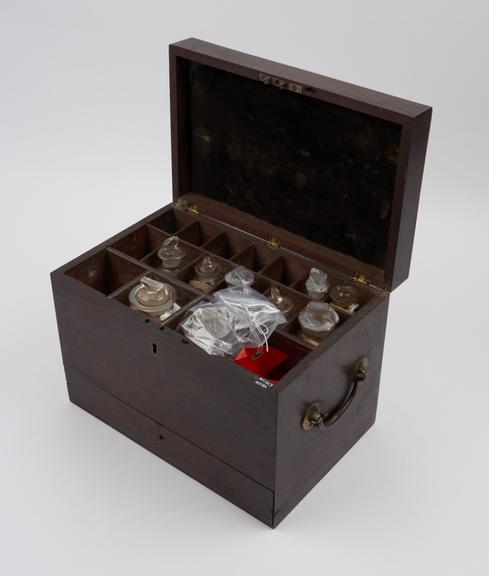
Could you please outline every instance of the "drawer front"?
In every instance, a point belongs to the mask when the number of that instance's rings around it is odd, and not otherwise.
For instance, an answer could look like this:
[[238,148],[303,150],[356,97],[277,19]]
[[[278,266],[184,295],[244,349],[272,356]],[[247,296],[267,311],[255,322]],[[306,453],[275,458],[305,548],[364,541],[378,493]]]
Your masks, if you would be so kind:
[[75,370],[66,370],[69,394],[71,401],[163,459],[268,525],[272,525],[273,503],[273,492],[269,490],[192,444],[184,440],[166,428],[151,420],[111,395],[95,386]]
[[[388,296],[378,301],[374,301],[359,312],[363,317],[332,346],[312,362],[302,374],[280,393],[278,413],[277,466],[275,509],[275,524],[279,523],[290,511],[369,428],[375,421],[388,307]],[[303,427],[303,420],[308,408],[316,401],[323,416],[328,415],[324,420],[324,426],[312,425],[306,431]],[[368,360],[368,370],[365,378],[354,388],[352,376],[359,360],[365,356]]]
[[276,420],[277,398],[271,391],[258,387],[252,374],[236,366],[229,360],[210,356],[195,346],[184,343],[181,335],[169,330],[160,330],[158,325],[152,322],[146,323],[144,317],[117,302],[110,301],[94,291],[78,292],[78,283],[74,289],[62,283],[54,286],[58,322],[65,368],[75,370],[99,387],[154,421],[170,429],[175,433],[267,488],[273,490],[275,480],[274,467],[276,444]]

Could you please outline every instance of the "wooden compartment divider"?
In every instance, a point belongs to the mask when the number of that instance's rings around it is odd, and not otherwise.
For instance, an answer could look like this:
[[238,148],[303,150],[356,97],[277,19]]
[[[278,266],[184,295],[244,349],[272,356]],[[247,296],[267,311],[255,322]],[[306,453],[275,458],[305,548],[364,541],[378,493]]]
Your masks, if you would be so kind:
[[251,245],[250,241],[237,234],[233,234],[228,232],[222,232],[202,245],[202,248],[225,259],[231,259]]
[[197,222],[192,222],[174,234],[179,237],[179,238],[193,245],[200,246],[217,237],[221,233],[221,229],[206,222],[195,221]]
[[[294,308],[288,315],[286,324],[279,327],[270,338],[270,343],[285,351],[289,356],[284,373],[301,361],[315,347],[300,337],[299,313],[311,300],[307,294],[305,283],[311,267],[317,267],[327,272],[330,288],[346,280],[334,275],[322,265],[302,256],[280,248],[269,246],[265,241],[238,230],[231,230],[225,225],[171,208],[121,237],[86,260],[77,264],[66,273],[106,295],[111,299],[127,306],[129,292],[144,275],[169,283],[177,291],[177,302],[181,309],[163,322],[159,321],[161,329],[178,330],[178,326],[190,308],[201,301],[209,301],[213,292],[227,286],[223,278],[208,294],[188,284],[195,276],[195,265],[208,254],[221,264],[224,274],[238,265],[244,266],[254,272],[255,278],[252,288],[269,297],[272,286],[277,286],[282,293],[293,300]],[[177,236],[187,255],[183,263],[176,272],[163,269],[157,252],[165,240],[173,235]],[[373,297],[367,288],[358,287],[359,299],[362,306]],[[354,314],[334,306],[340,318],[340,325],[348,321]]]

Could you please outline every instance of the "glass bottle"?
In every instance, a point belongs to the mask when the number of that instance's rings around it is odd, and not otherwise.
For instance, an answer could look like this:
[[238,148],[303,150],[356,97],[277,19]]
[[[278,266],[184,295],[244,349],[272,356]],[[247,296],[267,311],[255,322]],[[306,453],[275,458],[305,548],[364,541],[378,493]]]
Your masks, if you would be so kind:
[[181,248],[178,237],[172,236],[164,241],[163,244],[157,253],[158,257],[161,259],[163,268],[172,271],[177,269],[181,264],[185,256],[185,251]]
[[282,313],[286,316],[291,313],[294,307],[294,304],[292,299],[282,294],[278,287],[272,286],[269,299]]
[[307,341],[317,346],[321,340],[331,332],[332,332],[339,321],[339,317],[337,313],[331,305],[327,303],[315,302],[309,302],[300,313],[298,319],[302,329],[301,336]]
[[176,303],[176,292],[174,288],[168,284],[146,276],[140,279],[140,283],[133,287],[129,294],[129,301],[131,308],[145,313],[153,317],[160,318],[170,312]]
[[313,267],[310,270],[309,276],[305,283],[306,291],[310,298],[316,301],[320,301],[324,299],[327,293],[329,288],[329,284],[327,280],[327,274],[317,268]]
[[353,312],[359,308],[360,304],[358,298],[358,291],[356,287],[350,284],[341,284],[333,287],[330,292],[330,298],[332,303],[337,306],[348,311]]

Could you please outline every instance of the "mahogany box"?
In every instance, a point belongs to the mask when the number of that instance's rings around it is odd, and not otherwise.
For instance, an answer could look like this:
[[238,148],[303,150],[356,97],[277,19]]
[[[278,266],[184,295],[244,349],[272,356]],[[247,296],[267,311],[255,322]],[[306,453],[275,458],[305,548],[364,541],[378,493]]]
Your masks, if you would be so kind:
[[[408,275],[432,108],[194,39],[188,39],[170,46],[170,66],[173,202],[53,272],[51,276],[64,366],[71,401],[273,528],[277,525],[375,422],[389,295]],[[189,284],[196,264],[211,253],[226,271],[242,264],[256,273],[254,288],[267,296],[274,285],[294,301],[294,309],[287,322],[272,334],[268,342],[288,355],[275,377],[276,384],[234,363],[232,359],[210,355],[185,338],[178,325],[190,307],[213,296]],[[360,308],[353,312],[338,308],[339,325],[316,347],[301,336],[298,314],[310,300],[304,284],[312,266],[327,272],[331,286],[350,282],[358,289]],[[145,274],[174,286],[180,310],[161,323],[129,307],[128,294]],[[186,251],[185,265],[175,273],[165,272],[156,253],[164,241],[175,234]]]

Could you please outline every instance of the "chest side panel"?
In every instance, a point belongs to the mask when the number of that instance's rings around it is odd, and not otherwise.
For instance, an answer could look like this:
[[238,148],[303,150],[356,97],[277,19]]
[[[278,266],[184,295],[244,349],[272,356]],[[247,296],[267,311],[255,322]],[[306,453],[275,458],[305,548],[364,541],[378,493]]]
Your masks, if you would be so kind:
[[[275,502],[275,524],[279,523],[287,514],[352,446],[375,421],[388,307],[388,296],[373,303],[371,311],[363,310],[364,317],[349,331],[322,355],[315,359],[302,374],[280,393],[278,414],[276,495]],[[323,413],[331,412],[340,405],[348,392],[352,368],[362,356],[368,357],[368,373],[366,379],[359,383],[352,403],[332,427],[322,430],[316,427],[306,431],[302,427],[302,420],[307,407],[313,402],[319,401]]]
[[210,356],[193,345],[183,343],[181,336],[172,331],[160,330],[156,324],[145,322],[143,316],[68,278],[62,277],[60,281],[53,283],[59,331],[65,368],[76,370],[96,385],[140,412],[273,491],[276,436],[276,396],[255,384],[252,374],[238,368],[228,360]]

